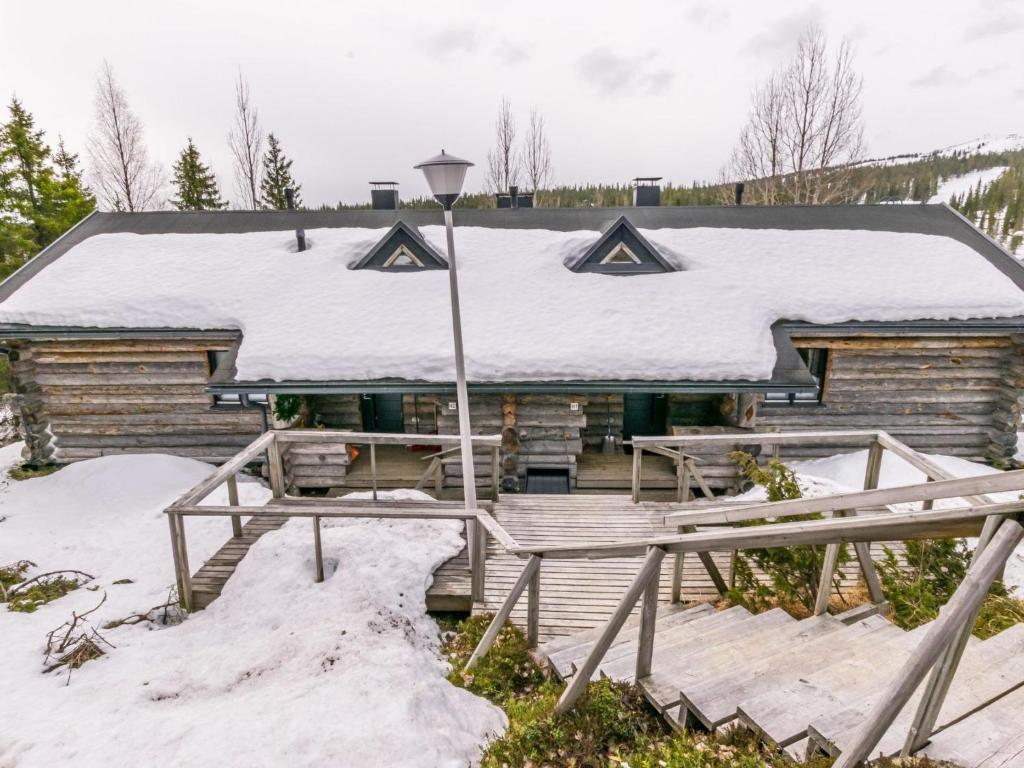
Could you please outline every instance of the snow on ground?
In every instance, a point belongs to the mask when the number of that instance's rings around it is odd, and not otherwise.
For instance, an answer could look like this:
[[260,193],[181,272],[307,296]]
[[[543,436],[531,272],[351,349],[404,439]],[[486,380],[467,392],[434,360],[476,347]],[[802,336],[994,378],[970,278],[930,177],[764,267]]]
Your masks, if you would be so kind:
[[929,203],[948,203],[952,197],[962,195],[977,188],[980,182],[982,190],[1002,175],[1009,168],[1006,166],[995,166],[995,167],[974,171],[963,175],[946,178],[942,180],[938,187],[937,192],[929,201]]
[[[447,666],[439,652],[436,624],[425,613],[425,591],[435,567],[461,549],[460,524],[454,521],[325,521],[322,538],[328,578],[321,585],[313,583],[313,548],[309,520],[295,520],[264,536],[249,552],[219,599],[178,626],[157,629],[144,625],[100,632],[116,647],[72,673],[41,674],[45,635],[72,615],[95,605],[103,592],[81,588],[26,615],[0,609],[0,767],[17,768],[36,766],[241,765],[464,766],[474,761],[487,737],[504,729],[504,715],[495,706],[445,681]],[[173,576],[164,506],[212,471],[208,464],[157,454],[103,458],[74,464],[51,476],[0,486],[0,565],[27,558],[39,564],[34,572],[73,567],[92,573],[108,597],[95,625],[164,603]],[[187,525],[192,563],[198,564],[231,534],[227,519],[190,518]],[[270,495],[261,482],[239,483],[242,503],[262,504]],[[2,471],[20,459],[20,443],[0,449]],[[207,503],[227,503],[222,492]],[[133,584],[113,585],[125,577]]]
[[[854,230],[794,230],[707,228],[642,230],[644,234],[681,272],[627,277],[572,272],[563,264],[595,243],[599,232],[459,227],[457,235],[467,370],[471,379],[482,381],[602,379],[695,380],[767,379],[776,361],[770,325],[781,318],[819,323],[1014,316],[1024,313],[1024,293],[974,249],[950,238],[923,234]],[[332,228],[307,231],[314,248],[301,254],[292,253],[293,232],[226,234],[109,234],[90,237],[44,269],[0,306],[0,322],[52,325],[239,328],[245,333],[236,363],[239,380],[366,380],[396,377],[438,381],[453,380],[447,273],[438,271],[395,273],[348,269],[386,233],[384,229]],[[627,319],[631,311],[642,311],[646,325],[680,331],[638,334]],[[423,235],[444,253],[443,227],[423,227]],[[263,301],[268,283],[277,285],[274,303]],[[300,267],[304,280],[280,280]],[[310,283],[331,288],[311,295]],[[506,344],[511,336],[526,343]],[[737,280],[752,273],[758,280]]]
[[875,158],[856,163],[856,165],[865,165],[888,166],[906,164],[926,160],[935,156],[950,157],[956,155],[966,155],[990,153],[1000,153],[1024,150],[1024,134],[1010,134],[1001,136],[986,134],[979,138],[927,152],[906,153],[883,158]]
[[[862,450],[819,459],[789,463],[789,467],[796,473],[803,495],[807,497],[862,490],[866,471],[868,451]],[[884,488],[924,483],[927,479],[925,474],[891,452],[885,451],[879,477],[879,487]],[[927,457],[955,477],[969,477],[996,473],[1000,471],[989,466],[946,455],[932,454]],[[1024,544],[1022,544],[1008,560],[1004,576],[1005,585],[1017,588],[1019,594],[1024,592]],[[961,499],[945,499],[935,501],[935,508],[962,506],[967,503]],[[988,494],[998,501],[1012,501],[1020,497],[1015,491]],[[744,496],[752,500],[764,500],[765,494],[763,487],[755,487]],[[919,504],[894,504],[891,509],[905,509],[921,506]]]

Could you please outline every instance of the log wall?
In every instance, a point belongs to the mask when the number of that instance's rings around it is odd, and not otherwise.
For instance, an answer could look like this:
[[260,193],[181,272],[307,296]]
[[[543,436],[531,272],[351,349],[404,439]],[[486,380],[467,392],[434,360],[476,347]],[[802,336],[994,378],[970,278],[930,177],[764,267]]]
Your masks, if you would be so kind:
[[[1013,456],[1021,410],[1020,397],[1024,374],[1021,339],[1005,337],[930,337],[914,338],[885,338],[793,339],[797,347],[827,347],[830,351],[822,403],[818,405],[769,406],[761,403],[756,421],[758,430],[777,429],[880,428],[923,452],[948,454],[978,461],[1005,461]],[[803,451],[805,457],[841,452],[837,446],[824,445]]]
[[62,463],[120,453],[168,453],[215,462],[226,460],[259,435],[261,423],[258,411],[233,407],[212,409],[212,397],[205,391],[210,375],[206,351],[229,349],[234,339],[177,341],[152,340],[39,342],[20,346],[12,370],[28,445],[35,460]]

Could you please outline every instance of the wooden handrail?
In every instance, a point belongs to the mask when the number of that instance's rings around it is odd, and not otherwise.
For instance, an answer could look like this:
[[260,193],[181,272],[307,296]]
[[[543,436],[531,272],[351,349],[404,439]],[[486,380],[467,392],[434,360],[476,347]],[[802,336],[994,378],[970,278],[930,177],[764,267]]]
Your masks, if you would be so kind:
[[[1024,469],[1007,472],[894,487],[772,502],[762,502],[745,506],[734,505],[697,512],[683,512],[666,515],[664,519],[667,524],[689,524],[700,525],[732,523],[785,516],[804,515],[885,506],[893,504],[949,498],[962,498],[976,494],[1024,490]],[[989,499],[976,506],[993,502]]]
[[677,447],[689,445],[742,444],[746,445],[755,444],[763,446],[819,441],[826,439],[831,443],[870,443],[880,433],[876,430],[823,430],[821,431],[777,432],[749,432],[709,435],[634,436],[630,439],[634,447],[640,447],[647,450],[648,446]]
[[[461,438],[457,435],[418,434],[408,433],[375,433],[335,430],[299,429],[273,430],[282,443],[346,443],[358,445],[458,445]],[[495,435],[472,435],[471,440],[474,447],[501,447],[501,434]]]
[[860,517],[842,517],[699,532],[679,536],[651,537],[632,541],[545,546],[520,546],[510,551],[520,557],[536,554],[554,559],[604,559],[642,555],[651,546],[660,547],[669,552],[705,552],[737,549],[766,548],[882,540],[942,538],[977,535],[982,520],[989,516],[1011,516],[1024,512],[1024,499],[1010,502],[936,510],[919,510]]

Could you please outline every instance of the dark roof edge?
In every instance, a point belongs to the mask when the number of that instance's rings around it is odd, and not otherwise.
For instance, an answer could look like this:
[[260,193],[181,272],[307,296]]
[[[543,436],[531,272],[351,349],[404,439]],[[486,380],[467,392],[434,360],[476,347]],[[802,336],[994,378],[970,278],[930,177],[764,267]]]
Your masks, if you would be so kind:
[[1000,243],[989,236],[966,217],[946,203],[941,203],[942,207],[950,213],[965,226],[978,238],[995,250],[994,252],[988,249],[974,249],[979,253],[996,268],[1014,282],[1019,289],[1024,290],[1024,265]]
[[214,339],[229,338],[240,339],[242,335],[239,329],[154,328],[110,328],[59,326],[41,326],[0,324],[0,339],[39,341],[76,339],[80,340],[135,339]]
[[985,318],[961,320],[868,321],[853,321],[825,324],[816,324],[803,321],[781,321],[788,333],[802,336],[813,335],[851,334],[870,335],[886,334],[891,335],[907,335],[926,334],[947,335],[951,333],[995,334],[1024,333],[1024,316],[1002,318]]
[[6,300],[19,288],[43,269],[58,258],[65,251],[59,250],[64,244],[70,238],[91,219],[99,214],[99,209],[95,208],[84,217],[76,223],[0,283],[0,302]]
[[[759,381],[687,381],[665,382],[641,380],[596,380],[590,381],[486,382],[467,382],[469,392],[493,394],[512,392],[556,394],[633,393],[649,393],[654,394],[680,392],[707,394],[743,391],[749,392],[781,391],[816,392],[816,385]],[[456,392],[454,382],[430,382],[407,380],[375,380],[377,381],[297,382],[234,382],[230,384],[211,384],[206,391],[216,394],[352,394],[367,393],[448,394]]]

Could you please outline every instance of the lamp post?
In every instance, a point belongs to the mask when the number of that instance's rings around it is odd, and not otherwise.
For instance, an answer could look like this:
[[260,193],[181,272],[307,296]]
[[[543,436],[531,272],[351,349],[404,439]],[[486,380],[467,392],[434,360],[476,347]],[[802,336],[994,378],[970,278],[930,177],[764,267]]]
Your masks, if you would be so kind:
[[[476,512],[477,505],[468,394],[465,371],[458,284],[454,243],[452,206],[461,194],[466,172],[474,163],[446,154],[443,149],[440,154],[418,164],[414,168],[422,170],[433,196],[443,206],[447,240],[450,294],[456,375],[457,403],[459,424],[465,507],[468,512]],[[467,525],[468,546],[472,561],[474,554],[474,525]]]

